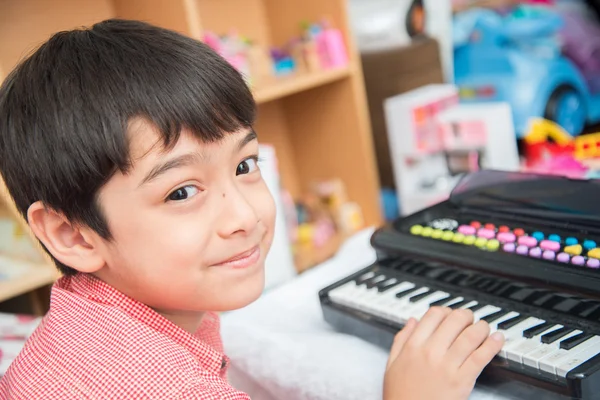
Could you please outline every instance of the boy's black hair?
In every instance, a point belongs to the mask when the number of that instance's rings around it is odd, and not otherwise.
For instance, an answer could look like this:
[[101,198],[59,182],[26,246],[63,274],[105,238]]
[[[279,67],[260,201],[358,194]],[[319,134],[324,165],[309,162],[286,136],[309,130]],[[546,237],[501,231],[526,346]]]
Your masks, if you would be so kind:
[[[73,223],[88,226],[107,240],[112,236],[97,200],[97,192],[116,171],[127,172],[130,165],[127,127],[132,118],[141,117],[153,122],[161,132],[165,147],[174,145],[183,127],[188,128],[202,140],[207,142],[219,140],[226,133],[249,127],[254,123],[256,106],[250,90],[237,70],[203,43],[171,31],[136,21],[112,19],[98,23],[89,28],[57,33],[10,73],[0,89],[0,171],[19,211],[26,217],[29,206],[39,200],[49,208],[62,213]],[[61,272],[69,275],[77,272],[54,259]]]

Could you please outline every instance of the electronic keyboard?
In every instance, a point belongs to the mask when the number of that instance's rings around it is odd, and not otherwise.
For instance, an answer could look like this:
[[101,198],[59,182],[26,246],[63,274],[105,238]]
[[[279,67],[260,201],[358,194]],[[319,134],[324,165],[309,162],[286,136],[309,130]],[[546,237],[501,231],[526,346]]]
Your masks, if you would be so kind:
[[503,332],[506,341],[501,351],[481,375],[535,386],[541,392],[573,399],[600,399],[600,182],[595,180],[574,180],[563,177],[487,170],[467,175],[461,179],[447,200],[395,221],[375,231],[371,239],[378,258],[375,263],[321,290],[319,294],[324,319],[339,331],[351,334],[389,350],[395,335],[410,317],[420,319],[431,306],[472,309],[476,320],[486,320],[493,331]]

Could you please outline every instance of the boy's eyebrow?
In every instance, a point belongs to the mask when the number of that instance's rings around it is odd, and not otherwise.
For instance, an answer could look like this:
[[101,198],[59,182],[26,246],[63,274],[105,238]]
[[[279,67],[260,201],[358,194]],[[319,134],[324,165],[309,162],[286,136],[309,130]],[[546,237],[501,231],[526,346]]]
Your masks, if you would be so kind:
[[257,136],[256,132],[252,129],[238,144],[238,146],[237,150],[239,151],[243,149],[246,145],[254,140],[257,140]]
[[155,179],[159,176],[163,174],[172,169],[187,166],[198,163],[203,157],[198,153],[195,152],[182,155],[155,166],[152,169],[144,178],[138,186],[138,187],[143,185]]

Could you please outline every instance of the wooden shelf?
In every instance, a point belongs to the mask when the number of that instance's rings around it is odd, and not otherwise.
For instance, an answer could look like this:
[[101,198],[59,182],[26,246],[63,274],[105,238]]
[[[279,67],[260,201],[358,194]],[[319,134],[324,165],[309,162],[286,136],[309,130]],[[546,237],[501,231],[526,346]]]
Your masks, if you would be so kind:
[[52,284],[58,278],[58,270],[51,265],[47,264],[32,264],[31,269],[25,271],[22,275],[18,276],[13,279],[5,281],[0,281],[0,302],[4,301],[17,296],[30,292],[43,286]]
[[264,103],[282,98],[286,96],[298,93],[349,77],[352,70],[350,66],[349,67],[313,72],[299,73],[284,77],[275,77],[269,82],[259,85],[253,90],[255,99],[258,104]]

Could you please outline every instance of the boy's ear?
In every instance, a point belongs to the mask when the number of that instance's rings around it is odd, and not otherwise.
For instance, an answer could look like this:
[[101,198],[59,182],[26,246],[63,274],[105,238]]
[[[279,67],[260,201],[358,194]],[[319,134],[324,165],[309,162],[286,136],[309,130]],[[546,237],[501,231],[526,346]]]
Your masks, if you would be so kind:
[[43,203],[38,201],[30,206],[27,214],[28,222],[33,232],[55,258],[62,263],[80,272],[91,273],[98,271],[106,264],[97,247],[93,243],[93,237],[87,230],[83,230],[69,222],[62,214],[45,207]]

